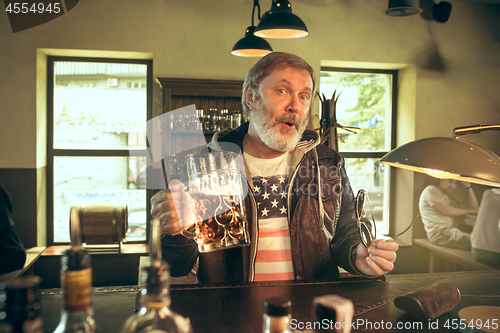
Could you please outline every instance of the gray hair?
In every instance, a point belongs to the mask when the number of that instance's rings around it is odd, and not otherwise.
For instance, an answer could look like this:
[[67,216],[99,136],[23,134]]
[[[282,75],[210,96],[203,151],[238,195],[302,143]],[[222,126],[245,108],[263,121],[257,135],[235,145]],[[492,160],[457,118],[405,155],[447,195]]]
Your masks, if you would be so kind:
[[313,68],[302,58],[293,54],[281,52],[272,52],[261,58],[252,68],[251,68],[247,74],[243,84],[241,102],[242,100],[243,114],[247,117],[250,110],[247,104],[246,95],[247,86],[251,88],[255,95],[261,81],[273,71],[291,67],[292,68],[307,71],[311,77],[313,85],[312,94],[312,98],[314,98],[316,84],[315,81],[315,74]]

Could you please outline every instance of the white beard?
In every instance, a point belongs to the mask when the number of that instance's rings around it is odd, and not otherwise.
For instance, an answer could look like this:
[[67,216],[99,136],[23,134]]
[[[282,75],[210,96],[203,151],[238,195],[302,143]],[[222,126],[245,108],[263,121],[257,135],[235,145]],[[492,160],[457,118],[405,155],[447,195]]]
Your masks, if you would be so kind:
[[[301,138],[309,119],[309,112],[306,119],[301,124],[297,115],[290,113],[279,117],[273,122],[270,113],[264,105],[263,106],[261,100],[258,96],[254,103],[254,107],[249,114],[250,123],[249,125],[265,145],[274,150],[280,152],[285,152],[290,151],[295,148]],[[277,127],[283,120],[293,120],[296,125],[296,127],[290,130],[284,129],[278,129]]]

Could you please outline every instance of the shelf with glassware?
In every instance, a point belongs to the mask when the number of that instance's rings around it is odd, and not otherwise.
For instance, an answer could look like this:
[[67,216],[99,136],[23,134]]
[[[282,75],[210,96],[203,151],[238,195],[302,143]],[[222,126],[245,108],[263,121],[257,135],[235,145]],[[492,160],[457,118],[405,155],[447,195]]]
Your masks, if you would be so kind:
[[[197,79],[163,78],[157,78],[157,82],[162,89],[163,93],[163,113],[165,113],[189,105],[194,104],[198,110],[198,114],[205,136],[210,136],[217,131],[221,129],[229,129],[237,127],[244,121],[241,114],[241,98],[243,81],[237,80],[219,80]],[[197,126],[195,119],[172,119],[172,134],[183,134],[184,131],[188,132]]]
[[[223,109],[219,112],[216,108],[209,108],[208,114],[202,109],[197,109],[198,117],[194,116],[177,115],[179,117],[170,118],[169,121],[171,130],[169,131],[170,139],[178,144],[182,143],[185,147],[193,148],[186,144],[184,140],[191,140],[190,145],[198,146],[198,144],[194,144],[192,139],[194,130],[202,130],[205,136],[207,143],[211,140],[212,136],[216,131],[236,128],[246,121],[239,110],[234,110],[231,115],[228,109]],[[170,158],[169,163],[174,178],[179,178],[187,155],[193,153],[192,149],[176,154],[169,154]],[[175,140],[180,138],[180,141]]]
[[[211,139],[213,134],[219,130],[236,128],[245,121],[241,111],[241,98],[243,81],[233,80],[182,79],[178,78],[157,78],[157,82],[163,93],[163,108],[161,112],[165,113],[186,106],[194,104],[198,111],[198,119],[193,116],[188,119],[181,117],[170,120],[170,130],[164,138],[165,156],[170,156],[169,169],[175,174],[179,173],[185,160],[185,155],[192,152],[192,148],[206,145]],[[204,140],[198,136],[189,135],[196,129],[201,129],[204,134]],[[182,153],[171,154],[174,151]]]
[[230,114],[229,109],[223,109],[219,111],[217,108],[209,108],[208,112],[203,109],[197,109],[198,117],[181,115],[170,120],[171,130],[171,134],[192,134],[192,130],[202,130],[206,136],[210,136],[219,130],[234,129],[241,125],[244,121],[243,115],[241,114],[240,110],[232,110]]

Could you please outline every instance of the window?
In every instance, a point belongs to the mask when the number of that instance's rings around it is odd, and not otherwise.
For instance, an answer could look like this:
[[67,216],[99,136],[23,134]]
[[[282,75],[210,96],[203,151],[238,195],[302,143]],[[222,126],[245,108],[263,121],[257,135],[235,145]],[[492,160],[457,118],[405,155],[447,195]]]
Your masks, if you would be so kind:
[[[338,98],[336,108],[337,123],[346,127],[354,127],[358,129],[337,129],[338,147],[339,153],[346,159],[346,169],[355,195],[360,188],[367,190],[374,217],[377,224],[377,234],[385,234],[389,233],[390,185],[389,168],[378,161],[395,146],[396,87],[397,71],[381,70],[366,70],[328,67],[321,67],[320,94],[324,94],[327,99],[331,99],[334,92]],[[372,218],[366,205],[367,217]]]
[[[69,211],[72,206],[82,206],[92,204],[108,204],[128,206],[128,223],[127,242],[145,242],[147,237],[146,224],[149,207],[148,192],[145,185],[144,172],[147,153],[146,135],[143,129],[147,121],[152,115],[151,98],[152,60],[136,60],[58,57],[48,57],[48,184],[48,245],[69,242]],[[131,82],[135,86],[131,90]]]

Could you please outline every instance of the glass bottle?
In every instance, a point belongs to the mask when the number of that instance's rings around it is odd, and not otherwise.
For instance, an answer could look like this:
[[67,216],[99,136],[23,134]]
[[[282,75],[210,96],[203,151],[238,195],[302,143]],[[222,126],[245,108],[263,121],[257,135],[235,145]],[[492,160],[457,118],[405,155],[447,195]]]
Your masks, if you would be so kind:
[[278,297],[266,299],[264,303],[263,324],[263,333],[291,333],[290,323],[291,317],[291,301],[284,298]]
[[63,302],[61,310],[61,318],[59,324],[53,333],[102,332],[94,320],[94,312],[92,304],[92,272],[90,256],[87,250],[80,248],[71,248],[63,253],[61,260],[61,288],[63,291]]
[[61,257],[61,269],[60,274],[61,288],[63,291],[63,301],[61,309],[61,320],[53,333],[93,333],[102,331],[96,323],[94,319],[94,312],[92,304],[92,271],[90,255],[87,250],[83,248],[81,240],[80,227],[80,222],[77,207],[72,207],[70,211],[70,226],[71,230],[70,235],[72,244],[71,248],[65,251]]
[[42,316],[41,318],[40,309],[41,309],[39,287],[41,279],[37,276],[32,275],[14,279],[5,283],[0,283],[0,333],[44,333]]
[[203,129],[204,113],[204,109],[199,109],[197,110],[198,114],[198,117],[196,125],[196,129],[198,130],[202,130]]
[[138,311],[128,318],[121,328],[120,333],[143,333],[147,332],[156,333],[191,333],[193,332],[189,318],[185,318],[175,312],[171,311],[169,307],[171,303],[169,288],[170,286],[169,281],[170,277],[168,264],[161,261],[161,249],[159,239],[159,220],[154,220],[152,229],[151,248],[150,254],[151,258],[151,266],[142,268],[141,277],[141,285],[142,289],[138,297],[139,306]]

